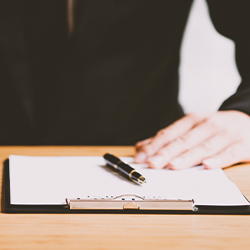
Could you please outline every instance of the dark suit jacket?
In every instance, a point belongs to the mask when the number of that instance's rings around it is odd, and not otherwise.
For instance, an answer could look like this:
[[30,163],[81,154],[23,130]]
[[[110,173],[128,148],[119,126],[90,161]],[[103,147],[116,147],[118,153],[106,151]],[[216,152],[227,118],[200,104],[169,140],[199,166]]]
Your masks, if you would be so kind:
[[[148,1],[144,0],[122,1],[111,0],[77,1],[75,31],[70,40],[67,36],[66,1],[58,0],[21,0],[0,1],[0,82],[1,98],[0,113],[1,117],[0,130],[0,144],[87,144],[91,145],[112,144],[132,145],[137,141],[153,135],[157,130],[168,125],[183,115],[182,111],[177,101],[179,53],[181,40],[192,1],[188,0],[170,1]],[[250,114],[250,83],[248,79],[248,36],[249,18],[247,1],[208,0],[211,16],[218,31],[236,41],[236,61],[243,80],[236,94],[222,105],[221,110],[236,109]]]

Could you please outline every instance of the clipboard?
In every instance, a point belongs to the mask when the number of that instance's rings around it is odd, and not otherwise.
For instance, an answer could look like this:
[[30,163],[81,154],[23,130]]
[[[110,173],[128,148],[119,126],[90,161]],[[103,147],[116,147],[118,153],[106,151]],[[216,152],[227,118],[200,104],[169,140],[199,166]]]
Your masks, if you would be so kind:
[[151,197],[153,198],[143,197],[132,194],[121,194],[120,196],[110,197],[97,197],[79,198],[65,197],[65,205],[16,205],[10,203],[10,185],[9,164],[9,160],[4,161],[4,174],[2,194],[2,211],[9,213],[98,213],[145,214],[223,214],[246,215],[250,214],[250,205],[236,206],[213,206],[195,205],[193,200],[171,199],[163,199],[160,197]]
[[149,198],[141,197],[136,195],[130,194],[121,195],[116,197],[93,198],[83,199],[77,198],[79,199],[66,199],[67,204],[71,210],[117,210],[115,211],[124,210],[138,210],[142,211],[163,210],[177,210],[192,211],[196,209],[193,200],[181,200],[163,199],[159,197]]

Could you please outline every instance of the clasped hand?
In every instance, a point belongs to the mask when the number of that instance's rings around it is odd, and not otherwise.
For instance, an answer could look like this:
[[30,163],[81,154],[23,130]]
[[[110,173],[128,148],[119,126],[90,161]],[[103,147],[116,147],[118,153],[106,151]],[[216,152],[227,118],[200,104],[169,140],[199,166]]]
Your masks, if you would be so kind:
[[207,169],[222,168],[241,162],[246,162],[250,161],[250,116],[242,112],[236,111],[221,111],[211,114],[202,114],[194,113],[187,115],[169,126],[161,130],[153,137],[137,143],[136,146],[137,153],[135,156],[135,163],[142,163],[147,162],[151,168],[161,168],[168,167],[175,170],[188,168],[202,163]]

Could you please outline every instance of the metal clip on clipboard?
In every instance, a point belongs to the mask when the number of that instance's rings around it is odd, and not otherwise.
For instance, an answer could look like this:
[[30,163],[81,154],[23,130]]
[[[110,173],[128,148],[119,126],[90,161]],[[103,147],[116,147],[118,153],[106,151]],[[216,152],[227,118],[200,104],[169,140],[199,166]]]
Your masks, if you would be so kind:
[[69,206],[70,210],[129,210],[127,209],[134,210],[188,210],[195,211],[194,200],[168,199],[164,199],[160,197],[142,197],[137,195],[127,194],[124,195],[120,195],[115,197],[110,196],[102,197],[96,197],[92,198],[92,197],[81,199],[80,198],[74,199],[70,199],[66,198],[67,205]]

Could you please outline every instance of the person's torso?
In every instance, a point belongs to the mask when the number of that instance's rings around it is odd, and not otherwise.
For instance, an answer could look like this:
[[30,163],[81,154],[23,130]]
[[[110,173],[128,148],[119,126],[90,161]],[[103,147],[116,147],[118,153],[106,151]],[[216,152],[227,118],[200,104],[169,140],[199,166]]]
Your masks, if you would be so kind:
[[132,144],[137,141],[153,135],[156,131],[174,121],[182,115],[181,111],[177,102],[178,86],[178,72],[180,43],[191,3],[191,1],[116,1],[77,1],[74,32],[69,40],[67,29],[66,3],[62,1],[28,1],[25,15],[26,35],[28,43],[30,63],[33,74],[33,80],[36,104],[35,109],[37,129],[41,136],[41,144]]

